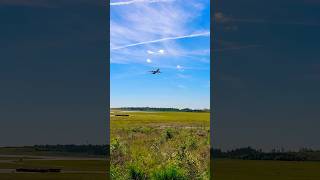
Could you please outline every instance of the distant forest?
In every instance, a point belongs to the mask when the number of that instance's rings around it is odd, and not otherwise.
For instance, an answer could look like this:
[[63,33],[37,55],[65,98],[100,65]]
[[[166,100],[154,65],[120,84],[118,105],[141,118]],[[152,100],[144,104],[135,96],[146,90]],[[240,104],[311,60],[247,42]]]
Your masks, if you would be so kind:
[[115,110],[132,111],[164,111],[169,112],[167,111],[172,112],[210,112],[210,109],[195,109],[185,108],[181,109],[175,108],[163,108],[147,107],[122,107],[120,108],[112,108],[110,109]]
[[[320,151],[316,150],[308,149],[304,148],[298,151],[284,151],[283,149],[277,150],[275,149],[270,152],[263,152],[262,150],[258,150],[250,147],[246,147],[227,151],[223,151],[219,149],[212,149],[213,158],[216,159],[220,158],[229,159],[254,160],[268,160],[291,161],[320,161]],[[20,147],[15,147],[15,149],[19,148],[23,151],[24,148],[29,152],[31,148],[34,151],[42,152],[59,153],[69,153],[77,155],[83,154],[84,155],[92,155],[105,156],[110,153],[108,145],[74,145],[40,145]]]

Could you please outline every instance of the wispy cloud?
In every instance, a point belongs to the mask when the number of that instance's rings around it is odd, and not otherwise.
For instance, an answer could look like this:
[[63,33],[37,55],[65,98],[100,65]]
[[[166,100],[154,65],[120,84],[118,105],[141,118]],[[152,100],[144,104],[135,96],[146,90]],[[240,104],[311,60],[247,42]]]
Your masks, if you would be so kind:
[[184,71],[184,68],[180,65],[178,65],[176,66],[177,70],[182,71]]
[[147,53],[150,54],[155,54],[155,52],[150,50],[148,50]]
[[152,60],[148,58],[146,61],[148,63],[152,63]]
[[164,54],[164,50],[162,49],[161,48],[158,52],[158,53],[163,54]]
[[117,50],[126,48],[135,46],[148,44],[161,42],[169,40],[177,40],[179,39],[190,38],[204,36],[209,36],[210,34],[210,32],[205,32],[203,33],[199,33],[186,35],[173,37],[168,37],[154,40],[141,42],[137,43],[130,44],[122,46],[112,48],[111,50]]
[[161,49],[157,51],[147,50],[147,53],[151,55],[162,55],[166,52],[162,49]]
[[126,1],[112,2],[111,1],[110,6],[117,6],[128,5],[136,3],[150,3],[165,2],[169,2],[174,0],[132,0],[130,1]]
[[[148,58],[152,59],[152,63],[166,65],[175,63],[173,58],[180,57],[191,60],[195,56],[201,56],[205,54],[193,54],[193,51],[197,51],[202,46],[196,46],[196,48],[184,46],[184,42],[190,41],[205,40],[199,37],[208,38],[210,34],[209,30],[209,26],[202,26],[198,23],[201,13],[204,7],[202,4],[210,2],[207,0],[200,1],[196,0],[191,0],[186,3],[182,0],[153,1],[141,0],[136,1],[132,0],[132,1],[111,2],[114,3],[118,3],[119,6],[124,5],[123,7],[115,7],[118,5],[111,6],[110,33],[110,46],[112,61],[112,63],[140,63],[147,64],[146,59]],[[170,62],[165,60],[170,58]]]
[[192,13],[186,12],[182,7],[175,5],[175,3],[163,5],[155,6],[148,4],[144,3],[140,3],[131,7],[131,6],[121,9],[115,8],[111,8],[111,14],[110,27],[111,35],[110,33],[112,47],[123,46],[127,44],[133,44],[139,42],[149,41],[153,39],[160,39],[164,37],[170,37],[179,36],[183,34],[190,34],[190,28],[186,27],[187,23],[193,19],[196,15]]

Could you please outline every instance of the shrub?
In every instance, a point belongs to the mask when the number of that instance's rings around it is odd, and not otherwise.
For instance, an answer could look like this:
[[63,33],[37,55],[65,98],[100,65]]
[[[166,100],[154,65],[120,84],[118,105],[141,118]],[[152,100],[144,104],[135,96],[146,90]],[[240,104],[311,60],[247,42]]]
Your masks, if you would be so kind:
[[153,179],[156,180],[185,180],[187,179],[185,174],[184,171],[174,166],[169,166],[165,168],[160,170],[153,173]]
[[198,148],[197,141],[198,140],[193,137],[192,137],[188,139],[186,143],[189,149],[194,150]]
[[148,127],[135,127],[131,129],[132,132],[137,133],[149,134],[152,130],[152,128]]
[[166,140],[172,139],[174,135],[173,136],[173,132],[172,129],[167,129],[166,128],[165,133],[164,135]]
[[111,163],[110,172],[111,179],[122,180],[126,180],[128,179],[127,174],[128,173],[124,173],[122,168],[120,166],[116,166],[112,164]]
[[111,152],[111,157],[110,159],[112,164],[120,165],[120,164],[124,165],[127,159],[126,152],[126,146],[122,143],[121,143],[119,139],[116,138],[111,140],[110,148]]
[[129,166],[129,175],[131,180],[147,180],[148,178],[147,174],[136,165],[133,165]]

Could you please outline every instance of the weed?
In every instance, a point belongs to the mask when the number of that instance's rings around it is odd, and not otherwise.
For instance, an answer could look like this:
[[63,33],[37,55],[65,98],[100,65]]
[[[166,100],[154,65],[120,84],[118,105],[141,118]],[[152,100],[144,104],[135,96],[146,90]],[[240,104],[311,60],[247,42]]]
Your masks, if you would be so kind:
[[165,130],[165,139],[167,140],[172,139],[174,135],[173,134],[173,130],[169,128]]
[[171,165],[153,173],[153,179],[156,180],[186,180],[187,178],[184,171],[176,167]]
[[129,168],[129,175],[131,180],[147,180],[148,178],[147,174],[144,172],[143,171],[143,170],[138,167],[140,166],[134,165],[130,165]]

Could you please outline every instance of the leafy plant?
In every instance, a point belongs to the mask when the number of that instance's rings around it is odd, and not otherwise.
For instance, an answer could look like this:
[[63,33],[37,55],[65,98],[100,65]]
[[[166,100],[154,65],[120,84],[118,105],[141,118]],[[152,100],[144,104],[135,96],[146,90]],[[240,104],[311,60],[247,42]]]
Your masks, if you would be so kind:
[[167,129],[166,128],[165,132],[164,136],[165,134],[165,139],[168,140],[173,138],[174,134],[173,135],[173,130],[171,129]]
[[136,165],[130,165],[129,168],[129,175],[131,180],[147,180],[148,178],[147,174],[141,169]]
[[186,180],[187,178],[184,171],[176,167],[171,165],[153,173],[153,179],[156,180]]

